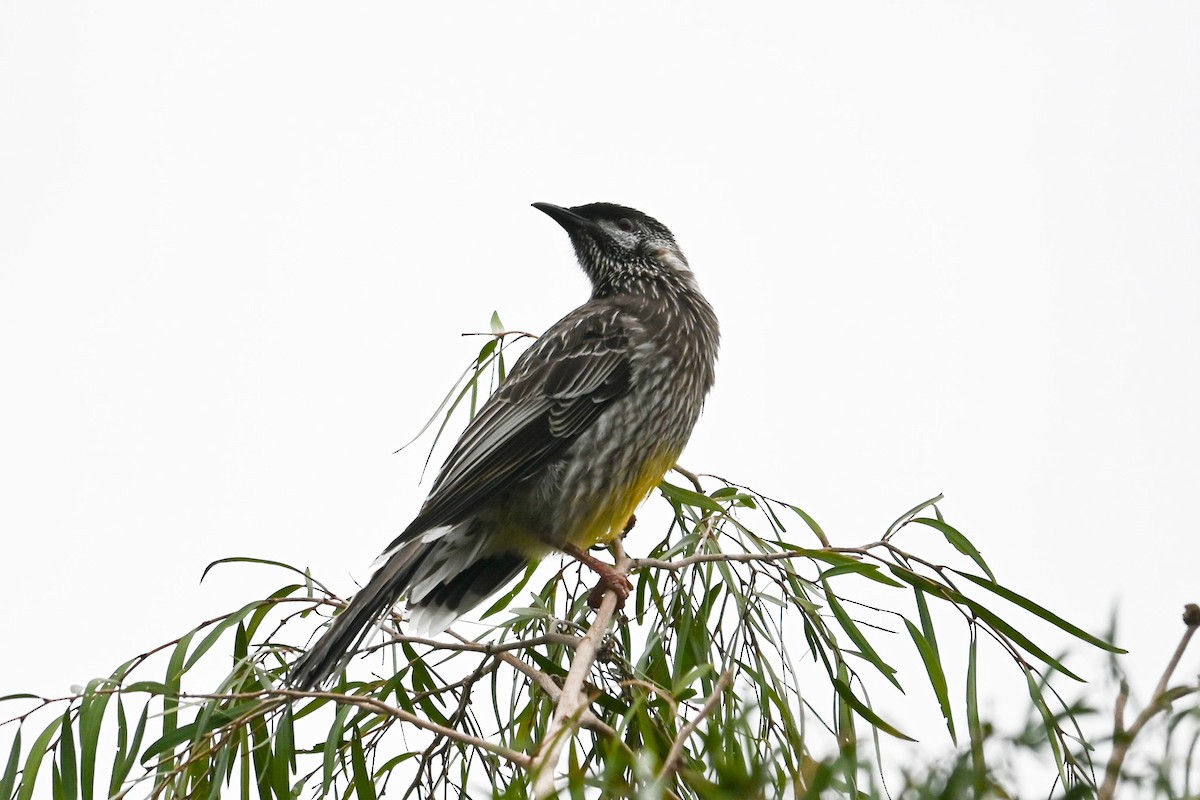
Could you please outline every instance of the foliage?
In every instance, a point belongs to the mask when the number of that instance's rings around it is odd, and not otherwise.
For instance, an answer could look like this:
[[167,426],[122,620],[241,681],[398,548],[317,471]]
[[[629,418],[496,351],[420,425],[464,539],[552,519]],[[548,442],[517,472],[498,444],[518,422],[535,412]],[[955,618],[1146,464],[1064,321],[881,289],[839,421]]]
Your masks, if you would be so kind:
[[[950,739],[962,747],[950,760],[900,770],[899,797],[1013,796],[1004,771],[1018,750],[1054,761],[1059,797],[1093,797],[1101,775],[1077,721],[1090,709],[1064,701],[1056,685],[1080,679],[1026,633],[1035,618],[1091,646],[1120,652],[999,581],[977,548],[942,515],[940,496],[914,506],[870,543],[836,546],[807,512],[729,480],[679,471],[685,480],[659,486],[671,520],[667,531],[633,533],[646,556],[630,559],[618,543],[616,565],[634,579],[635,589],[621,613],[612,594],[593,612],[576,565],[534,568],[481,615],[488,623],[475,638],[454,632],[435,640],[407,636],[396,613],[330,691],[302,692],[287,688],[286,671],[319,622],[345,603],[306,570],[263,559],[230,558],[218,565],[280,570],[289,581],[267,597],[206,622],[63,698],[5,696],[12,742],[0,776],[0,798],[30,799],[36,791],[71,800],[127,796],[211,798],[234,792],[245,797],[525,797],[563,791],[571,797],[708,798],[879,796],[887,791],[883,739],[907,740],[904,723],[883,711],[872,695],[895,696],[914,680],[893,665],[911,647]],[[979,716],[978,668],[981,641],[1000,647],[1028,688],[1034,727],[1004,738]],[[505,333],[494,318],[492,337],[443,405],[442,427],[456,407],[475,404],[485,375],[502,380]],[[1184,741],[1185,752],[1164,754],[1157,792],[1180,797],[1167,780],[1186,781],[1199,730],[1195,705],[1171,716],[1171,742]],[[965,654],[946,649],[954,617],[964,628]],[[948,542],[951,564],[936,559],[925,531]],[[217,664],[229,672],[215,689],[201,690]],[[951,664],[967,663],[964,685],[954,685]]]

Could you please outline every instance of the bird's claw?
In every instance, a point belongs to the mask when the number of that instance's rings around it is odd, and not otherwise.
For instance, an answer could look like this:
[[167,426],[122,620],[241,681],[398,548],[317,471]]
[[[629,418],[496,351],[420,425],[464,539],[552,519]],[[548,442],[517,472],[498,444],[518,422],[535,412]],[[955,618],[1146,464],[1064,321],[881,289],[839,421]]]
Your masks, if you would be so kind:
[[611,591],[616,594],[617,602],[616,606],[618,610],[624,607],[626,601],[633,588],[632,582],[623,574],[615,570],[600,572],[600,580],[590,593],[587,600],[589,607],[594,610],[599,608],[606,593]]

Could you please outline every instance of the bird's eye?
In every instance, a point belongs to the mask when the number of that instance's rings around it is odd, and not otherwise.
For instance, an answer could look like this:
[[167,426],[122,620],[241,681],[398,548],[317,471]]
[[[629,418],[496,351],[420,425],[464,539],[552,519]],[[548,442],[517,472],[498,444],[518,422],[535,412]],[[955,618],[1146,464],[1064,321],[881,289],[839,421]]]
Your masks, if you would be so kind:
[[634,224],[629,218],[621,218],[616,223],[617,227],[624,232],[633,232],[635,228]]

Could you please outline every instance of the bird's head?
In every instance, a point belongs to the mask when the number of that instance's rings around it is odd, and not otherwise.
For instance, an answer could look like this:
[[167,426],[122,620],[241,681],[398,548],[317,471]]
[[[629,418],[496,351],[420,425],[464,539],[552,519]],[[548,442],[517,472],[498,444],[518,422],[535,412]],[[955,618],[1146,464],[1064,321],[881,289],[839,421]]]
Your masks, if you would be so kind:
[[546,213],[567,231],[581,266],[592,282],[595,295],[599,295],[628,291],[642,284],[650,284],[664,280],[694,286],[694,278],[686,260],[669,229],[655,219],[635,209],[609,203],[594,203],[568,208],[546,203],[533,203],[534,207]]

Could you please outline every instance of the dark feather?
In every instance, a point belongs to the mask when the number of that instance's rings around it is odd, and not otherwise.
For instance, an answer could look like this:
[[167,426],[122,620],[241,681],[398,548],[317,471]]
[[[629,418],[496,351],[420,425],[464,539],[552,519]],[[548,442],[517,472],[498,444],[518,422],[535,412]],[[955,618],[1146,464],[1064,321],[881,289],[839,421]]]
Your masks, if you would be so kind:
[[558,334],[542,338],[516,362],[506,381],[481,409],[448,456],[419,515],[389,546],[389,550],[438,525],[456,524],[504,490],[538,472],[561,455],[565,448],[598,417],[607,405],[630,390],[632,374],[626,318],[608,301],[595,301],[582,306],[554,327]]

